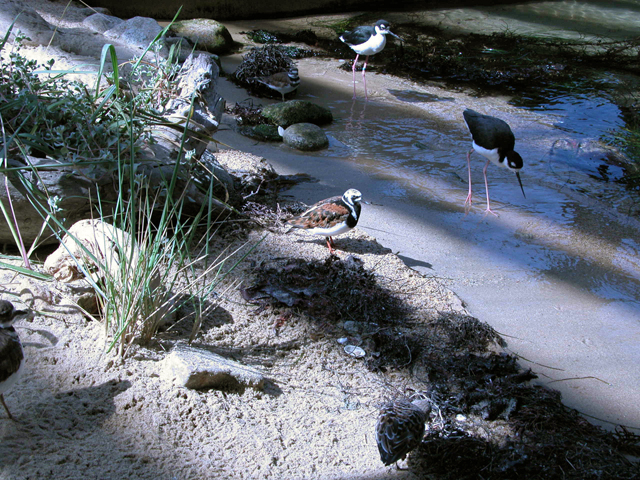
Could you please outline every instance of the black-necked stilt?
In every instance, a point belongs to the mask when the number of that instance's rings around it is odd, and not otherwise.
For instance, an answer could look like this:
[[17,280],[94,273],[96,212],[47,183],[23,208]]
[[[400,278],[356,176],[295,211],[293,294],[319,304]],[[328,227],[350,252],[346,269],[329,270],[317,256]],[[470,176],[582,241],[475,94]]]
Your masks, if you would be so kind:
[[489,192],[487,178],[487,169],[490,162],[515,172],[523,194],[526,198],[519,173],[523,166],[523,161],[520,155],[514,151],[515,138],[508,124],[504,121],[495,117],[481,114],[471,109],[465,109],[463,116],[472,137],[472,149],[468,152],[467,157],[469,176],[469,190],[465,204],[471,206],[472,200],[471,172],[470,167],[470,154],[474,151],[488,159],[483,171],[485,183],[487,202],[486,212],[498,216],[490,208]]
[[300,80],[297,68],[293,67],[287,72],[280,72],[268,76],[256,77],[257,81],[280,93],[282,96],[282,101],[285,102],[285,94],[289,93],[297,89],[300,84]]
[[345,32],[338,38],[351,47],[357,54],[352,67],[354,92],[353,98],[356,99],[355,74],[356,66],[360,55],[366,55],[362,73],[365,93],[365,97],[368,98],[365,72],[369,56],[376,54],[383,50],[386,44],[386,35],[390,34],[401,40],[401,38],[390,31],[389,21],[384,20],[379,20],[374,26],[360,26],[350,31]]
[[402,459],[412,450],[420,444],[424,436],[425,424],[431,409],[429,400],[416,400],[412,402],[407,399],[403,398],[391,402],[382,407],[376,426],[376,440],[381,460],[387,466],[397,462]]
[[26,311],[16,310],[11,302],[4,300],[0,300],[0,400],[11,420],[13,418],[4,400],[4,393],[8,391],[16,383],[22,372],[24,356],[21,344],[18,335],[13,326],[16,317],[27,313]]
[[326,236],[327,245],[331,254],[334,254],[335,245],[331,236],[343,234],[354,228],[357,224],[360,216],[362,193],[355,189],[349,189],[341,196],[332,197],[321,201],[315,204],[299,216],[288,221],[287,224],[288,228],[287,233],[293,229],[297,228],[304,229],[315,235],[322,235]]

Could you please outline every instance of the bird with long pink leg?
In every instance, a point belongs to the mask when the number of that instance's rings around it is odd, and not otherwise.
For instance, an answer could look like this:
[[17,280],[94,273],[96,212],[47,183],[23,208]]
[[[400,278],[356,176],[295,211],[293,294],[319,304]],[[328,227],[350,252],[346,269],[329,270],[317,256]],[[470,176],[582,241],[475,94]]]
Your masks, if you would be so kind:
[[495,117],[481,114],[471,109],[464,109],[463,116],[472,137],[472,148],[467,154],[467,159],[469,179],[469,187],[468,194],[465,204],[471,206],[472,198],[470,155],[474,151],[485,157],[487,161],[483,170],[485,183],[487,203],[486,213],[497,214],[491,210],[487,177],[487,169],[490,163],[513,171],[517,178],[523,194],[526,198],[519,172],[524,166],[522,157],[514,151],[515,137],[508,124],[504,121]]
[[351,48],[357,54],[352,67],[354,92],[353,99],[356,99],[356,89],[355,72],[357,63],[360,55],[366,55],[362,72],[365,93],[365,97],[368,101],[368,95],[365,74],[369,56],[374,55],[382,51],[386,44],[386,35],[389,34],[403,41],[399,36],[391,32],[389,23],[385,20],[378,20],[374,26],[359,26],[352,30],[344,32],[339,38]]

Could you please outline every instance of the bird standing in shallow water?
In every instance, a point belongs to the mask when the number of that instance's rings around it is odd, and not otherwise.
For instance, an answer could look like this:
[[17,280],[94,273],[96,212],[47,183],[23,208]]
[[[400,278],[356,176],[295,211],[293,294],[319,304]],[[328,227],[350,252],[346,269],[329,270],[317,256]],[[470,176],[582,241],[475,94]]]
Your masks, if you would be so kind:
[[361,26],[357,27],[353,30],[345,32],[338,38],[352,48],[357,54],[354,61],[352,71],[354,92],[353,99],[356,99],[355,72],[356,66],[360,55],[366,55],[362,72],[365,94],[365,98],[368,100],[365,71],[367,66],[369,56],[376,54],[383,50],[386,44],[386,35],[390,34],[402,41],[400,37],[390,31],[390,24],[385,20],[379,20],[374,26]]
[[282,101],[285,102],[285,94],[289,93],[297,89],[300,84],[300,80],[297,68],[293,67],[287,72],[280,72],[268,76],[256,77],[255,80],[282,94]]
[[421,399],[411,402],[407,399],[403,398],[390,402],[382,407],[376,426],[376,440],[381,460],[386,466],[393,464],[404,458],[408,453],[420,444],[424,436],[425,424],[431,410],[430,401]]
[[22,371],[24,357],[22,347],[18,335],[13,326],[16,317],[27,313],[26,311],[16,310],[11,302],[4,300],[0,300],[0,400],[11,420],[13,418],[4,400],[4,393],[8,391],[16,382],[21,375]]
[[315,204],[299,216],[288,221],[287,223],[288,229],[286,233],[296,228],[304,229],[315,235],[322,235],[326,236],[327,245],[331,254],[334,254],[335,245],[331,236],[348,232],[356,226],[360,217],[362,196],[361,192],[355,189],[349,189],[341,196],[332,197],[321,201]]
[[490,162],[515,172],[523,194],[526,198],[520,177],[519,172],[523,167],[523,161],[520,155],[514,151],[515,137],[506,121],[488,115],[484,115],[470,109],[466,109],[463,113],[464,119],[472,136],[472,148],[467,155],[467,160],[469,175],[469,190],[465,205],[472,203],[472,195],[470,161],[470,155],[474,150],[488,160],[483,170],[486,190],[487,204],[486,212],[498,216],[490,208],[489,192],[486,172]]

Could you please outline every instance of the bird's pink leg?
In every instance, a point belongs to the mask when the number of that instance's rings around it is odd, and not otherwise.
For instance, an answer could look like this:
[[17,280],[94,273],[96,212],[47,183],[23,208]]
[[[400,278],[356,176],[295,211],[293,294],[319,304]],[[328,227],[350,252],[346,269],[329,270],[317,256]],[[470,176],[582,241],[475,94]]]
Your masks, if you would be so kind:
[[365,99],[368,100],[368,95],[366,83],[366,78],[365,73],[367,65],[368,60],[368,56],[366,56],[362,72],[364,86],[365,94]]
[[353,82],[353,87],[354,91],[353,95],[353,99],[356,99],[356,86],[355,73],[357,62],[358,62],[359,54],[357,54],[353,64],[352,70]]
[[494,215],[495,216],[499,216],[497,213],[493,212],[490,208],[489,191],[488,187],[487,174],[486,174],[488,166],[489,166],[490,162],[488,159],[483,170],[485,183],[487,202],[487,207],[485,213],[490,213]]
[[471,181],[470,160],[470,154],[475,150],[471,149],[468,153],[467,155],[468,173],[468,185],[469,187],[468,191],[468,195],[465,202],[465,207],[468,203],[470,209],[472,202],[472,185]]

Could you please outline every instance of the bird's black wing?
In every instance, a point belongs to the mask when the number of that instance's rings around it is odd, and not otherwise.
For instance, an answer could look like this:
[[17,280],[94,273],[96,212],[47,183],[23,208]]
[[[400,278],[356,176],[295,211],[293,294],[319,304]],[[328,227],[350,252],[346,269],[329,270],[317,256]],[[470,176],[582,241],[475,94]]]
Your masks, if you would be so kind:
[[463,113],[464,118],[471,133],[473,139],[476,144],[488,150],[499,148],[509,151],[513,150],[515,143],[515,138],[508,124],[504,121],[495,117],[481,114],[471,109],[466,109]]

